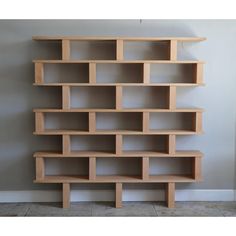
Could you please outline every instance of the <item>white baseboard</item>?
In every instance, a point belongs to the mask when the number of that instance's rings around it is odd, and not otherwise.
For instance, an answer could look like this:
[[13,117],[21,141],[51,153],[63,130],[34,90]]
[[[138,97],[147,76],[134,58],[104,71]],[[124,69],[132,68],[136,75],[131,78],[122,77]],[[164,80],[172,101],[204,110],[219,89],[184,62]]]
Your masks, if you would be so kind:
[[[61,191],[49,190],[36,190],[32,191],[0,191],[0,203],[13,202],[57,202],[61,201]],[[236,201],[236,190],[231,189],[225,190],[216,190],[218,189],[210,190],[201,190],[198,189],[194,190],[176,190],[175,197],[176,201]],[[71,202],[82,201],[114,201],[114,191],[110,190],[71,190]],[[123,201],[164,201],[164,190],[127,190],[127,189],[123,191]]]

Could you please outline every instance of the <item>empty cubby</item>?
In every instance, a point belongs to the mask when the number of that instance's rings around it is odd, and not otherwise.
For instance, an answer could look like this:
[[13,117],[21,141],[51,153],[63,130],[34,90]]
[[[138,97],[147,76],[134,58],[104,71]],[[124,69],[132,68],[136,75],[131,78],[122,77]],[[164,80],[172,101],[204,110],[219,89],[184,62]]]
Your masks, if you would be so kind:
[[82,40],[78,41],[71,41],[70,44],[70,56],[72,60],[115,60],[116,58],[116,41],[114,40],[98,40],[100,41],[95,40],[91,40],[85,41]]
[[154,175],[191,175],[192,173],[192,164],[194,159],[193,158],[183,157],[157,157],[153,157],[149,159],[149,173],[151,176]]
[[89,79],[89,64],[87,63],[60,63],[56,64],[52,63],[44,64],[44,82],[47,83],[88,83]]
[[140,63],[119,63],[121,64],[113,63],[108,63],[106,64],[102,63],[98,63],[97,66],[96,73],[96,77],[97,83],[142,83],[143,79],[142,75],[143,71],[143,65]]
[[46,60],[61,60],[62,58],[61,47],[62,49],[62,42],[58,40],[59,41],[52,41],[48,40],[50,41],[42,41],[39,43],[36,42],[37,46],[37,50],[35,50],[35,54],[34,57],[37,58],[42,59],[42,58]]
[[116,130],[135,131],[142,131],[142,113],[125,112],[121,112],[111,113],[112,112],[106,113],[100,113],[100,112],[96,114],[96,126],[97,130],[111,130],[118,131]]
[[77,131],[88,131],[88,113],[82,113],[84,112],[76,113],[72,113],[64,112],[62,113],[46,113],[44,114],[44,118],[45,130],[58,130]]
[[187,112],[151,112],[150,115],[150,130],[175,130],[190,131],[194,131],[193,123],[194,121],[195,113]]
[[129,60],[169,60],[170,56],[170,51],[169,53],[170,47],[170,41],[166,40],[162,40],[164,41],[124,41],[124,59]]
[[88,176],[89,168],[89,163],[88,158],[71,158],[68,157],[64,158],[45,158],[45,175],[48,176],[59,176],[57,175],[64,176]]
[[104,86],[98,87],[88,87],[84,86],[86,87],[72,87],[71,90],[71,108],[101,108],[114,109],[115,107],[115,87],[102,87]]
[[96,158],[96,170],[97,176],[110,176],[114,175],[129,176],[139,176],[141,180],[142,166],[141,158],[130,158],[126,157],[118,158],[106,158],[98,157],[100,158]]
[[78,136],[71,136],[71,151],[92,151],[94,152],[99,151],[111,153],[115,153],[115,136],[109,135],[82,135]]
[[153,83],[195,83],[196,81],[196,68],[195,70],[196,65],[194,64],[183,64],[177,63],[179,64],[151,64],[150,71],[150,82]]
[[123,90],[123,95],[122,102],[123,108],[142,108],[149,109],[147,108],[158,109],[168,109],[169,93],[168,87],[153,87],[149,86],[151,87],[124,87]]
[[168,136],[166,135],[141,135],[143,136],[136,135],[138,136],[132,135],[123,135],[123,151],[143,151],[160,152],[167,153],[168,151]]

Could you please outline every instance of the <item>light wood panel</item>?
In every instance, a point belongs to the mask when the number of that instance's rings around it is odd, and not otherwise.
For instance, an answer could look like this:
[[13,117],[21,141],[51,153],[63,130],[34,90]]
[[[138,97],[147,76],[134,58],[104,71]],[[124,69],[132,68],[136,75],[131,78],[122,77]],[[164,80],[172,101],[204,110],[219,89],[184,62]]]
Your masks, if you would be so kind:
[[202,179],[201,170],[201,157],[197,156],[193,159],[193,177],[195,180],[200,181]]
[[166,193],[166,200],[168,208],[174,208],[175,206],[175,183],[173,182],[169,182],[168,184],[167,182]]
[[70,86],[63,86],[62,89],[62,109],[70,109],[70,95],[71,97],[70,92]]
[[44,83],[44,68],[43,63],[37,62],[35,64],[35,83],[40,84]]
[[177,42],[179,42],[175,39],[171,39],[173,40],[170,40],[170,47],[169,52],[170,50],[169,54],[170,52],[170,60],[176,61],[177,59]]
[[122,39],[117,39],[116,42],[116,58],[119,62],[119,60],[123,60],[124,58],[124,44]]
[[44,40],[49,41],[47,40],[59,41],[67,39],[68,40],[83,40],[81,41],[88,40],[96,40],[94,41],[102,40],[100,41],[109,40],[107,41],[113,40],[117,40],[136,41],[161,41],[174,40],[186,42],[198,42],[206,40],[206,38],[204,37],[122,37],[96,36],[90,37],[92,36],[33,36],[32,39],[35,40]]
[[36,112],[35,115],[35,128],[36,132],[44,132],[44,128],[45,124],[44,119],[44,113],[42,112]]
[[95,133],[96,129],[96,113],[94,112],[89,112],[89,133],[93,133],[91,134]]
[[122,135],[118,134],[116,136],[116,155],[121,155],[122,153],[122,148],[123,144]]
[[116,183],[116,187],[114,188],[116,188],[115,199],[115,204],[116,208],[121,208],[122,206],[122,183]]
[[168,136],[168,151],[170,155],[171,155],[175,154],[176,150],[176,135],[174,135],[172,134]]
[[142,179],[144,180],[148,180],[149,178],[149,157],[142,157]]
[[62,42],[62,60],[70,60],[70,40],[66,39],[63,39]]
[[63,143],[62,147],[62,151],[64,155],[66,155],[71,152],[71,150],[70,145],[71,147],[70,140],[70,136],[68,135],[63,135],[62,138],[62,143]]
[[40,157],[39,157],[37,158],[36,159],[36,179],[39,180],[44,179],[45,175],[45,167],[44,158]]
[[94,157],[89,157],[89,180],[95,180],[96,178],[96,158]]
[[96,63],[89,63],[89,84],[96,84]]
[[143,66],[143,83],[146,84],[150,84],[150,64],[148,63],[144,63]]
[[65,208],[65,209],[70,207],[70,184],[68,183],[64,183],[62,184],[63,194],[62,198],[63,200],[63,208]]
[[148,112],[143,112],[142,126],[143,132],[150,133],[149,128],[150,113]]
[[122,87],[120,86],[116,86],[116,110],[121,110],[122,108],[122,95],[123,91],[122,93]]

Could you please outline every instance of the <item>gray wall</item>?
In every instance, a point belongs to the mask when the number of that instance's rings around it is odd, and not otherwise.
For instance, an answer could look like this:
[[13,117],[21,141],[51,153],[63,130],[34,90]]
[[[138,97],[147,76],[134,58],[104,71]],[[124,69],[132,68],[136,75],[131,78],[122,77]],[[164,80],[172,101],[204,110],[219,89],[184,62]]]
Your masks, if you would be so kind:
[[[195,106],[205,108],[204,119],[204,136],[189,136],[179,137],[177,141],[177,147],[187,149],[199,149],[205,154],[203,162],[203,175],[204,179],[203,183],[178,185],[179,188],[200,189],[235,189],[235,105],[236,99],[235,86],[236,72],[235,67],[236,43],[236,21],[208,20],[145,20],[140,24],[140,20],[107,21],[89,20],[31,21],[5,21],[1,20],[0,25],[0,190],[16,190],[49,189],[56,188],[55,185],[45,185],[33,184],[35,173],[33,151],[55,149],[60,145],[60,139],[53,137],[37,137],[32,135],[34,128],[34,118],[32,108],[59,106],[61,97],[59,88],[38,88],[32,86],[34,78],[34,71],[32,59],[39,58],[51,58],[46,44],[31,41],[32,35],[73,35],[110,36],[114,35],[121,36],[200,36],[207,37],[207,41],[201,43],[180,45],[182,51],[187,53],[180,57],[196,58],[206,61],[204,73],[205,87],[198,88],[178,89],[178,106]],[[130,170],[129,166],[137,165],[130,174],[138,173],[139,164],[129,159],[127,166],[121,160],[118,164],[111,160],[105,162],[102,158],[98,163],[98,173],[102,173],[105,169],[107,174],[112,173],[116,163],[118,173],[125,173]],[[74,173],[83,173],[88,164],[83,161],[73,160],[69,163],[65,163],[68,168],[72,167]],[[165,160],[160,161],[152,160],[151,174],[156,172],[159,166],[167,169],[167,164]],[[53,173],[57,171],[53,166],[60,168],[59,164],[51,160],[48,164],[47,172]],[[177,172],[182,170],[181,163],[177,161],[175,169]],[[126,93],[127,98],[129,101],[129,93]],[[56,54],[57,44],[54,51]]]

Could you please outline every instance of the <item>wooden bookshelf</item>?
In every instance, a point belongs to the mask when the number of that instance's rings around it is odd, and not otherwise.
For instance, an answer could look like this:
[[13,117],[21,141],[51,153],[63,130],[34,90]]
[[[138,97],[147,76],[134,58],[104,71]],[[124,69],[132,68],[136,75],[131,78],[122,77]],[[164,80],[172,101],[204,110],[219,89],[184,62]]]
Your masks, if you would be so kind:
[[[123,184],[130,183],[166,183],[166,201],[168,207],[174,207],[175,199],[175,183],[185,183],[202,181],[201,172],[201,160],[203,155],[200,151],[192,150],[176,150],[176,141],[180,135],[197,135],[203,133],[202,122],[202,114],[204,110],[200,108],[177,108],[176,101],[178,87],[194,87],[203,85],[203,61],[191,60],[178,60],[178,43],[201,42],[206,38],[194,37],[109,37],[47,36],[34,36],[32,40],[41,41],[49,41],[61,44],[61,58],[49,59],[40,59],[34,60],[35,76],[34,86],[60,87],[61,91],[61,107],[42,109],[34,109],[35,119],[35,135],[50,135],[61,139],[61,149],[57,151],[41,151],[34,154],[36,165],[36,176],[35,183],[53,183],[62,184],[63,208],[68,208],[70,204],[70,191],[72,183],[113,183],[115,192],[115,204],[117,208],[122,207],[122,198]],[[129,158],[133,160],[141,160],[141,167],[139,175],[98,175],[96,169],[99,158],[122,160]],[[87,175],[74,174],[62,175],[47,175],[46,170],[46,159],[68,160],[72,158],[88,161]],[[156,158],[166,158],[170,163],[178,158],[185,160],[191,160],[191,174],[150,174],[151,160]],[[156,66],[171,66],[187,67],[190,72],[183,81],[181,75],[179,80],[167,81],[157,81],[157,76],[154,72]],[[96,100],[89,106],[84,107],[73,100],[73,94],[75,89],[82,89],[88,97],[100,89],[100,96],[104,96],[104,101],[111,102],[107,106],[99,104]],[[96,147],[84,150],[73,149],[72,144],[77,137],[90,141],[92,138],[101,139],[111,145],[107,150],[101,150]],[[85,125],[79,127],[47,127],[47,119],[52,115],[66,120],[70,115],[78,115],[78,122]],[[141,103],[134,106],[126,106],[125,94],[129,93],[129,89],[134,89],[132,95],[142,97],[141,92],[147,93],[151,91],[153,95],[152,102],[154,103],[145,106]],[[183,127],[174,127],[164,128],[152,126],[151,121],[156,116],[164,117],[181,116]],[[139,148],[128,150],[124,148],[128,139],[139,141],[148,140],[157,140],[157,146],[143,150]],[[129,45],[134,46],[138,43],[141,47],[144,42],[151,47],[155,53],[149,57],[142,58],[141,53],[137,52],[135,56],[129,55],[128,50]],[[115,77],[127,79],[125,81],[114,79],[102,81],[104,70],[103,66],[113,68],[110,72],[122,69],[122,74]],[[115,123],[117,118],[127,123],[122,127],[100,128],[98,122],[105,117]],[[105,54],[97,53],[97,49],[89,53],[85,52],[81,53],[72,45],[76,43],[83,44],[77,47],[86,50],[83,43],[102,50]],[[65,70],[70,65],[69,72],[64,74],[60,72],[50,74],[48,70],[61,70],[62,66]],[[134,123],[139,120],[137,127],[133,127],[127,122],[130,118]],[[127,69],[133,69],[135,74],[125,74]],[[157,104],[154,100],[164,102]],[[53,74],[55,80],[51,81]],[[72,71],[75,75],[73,79]]]

